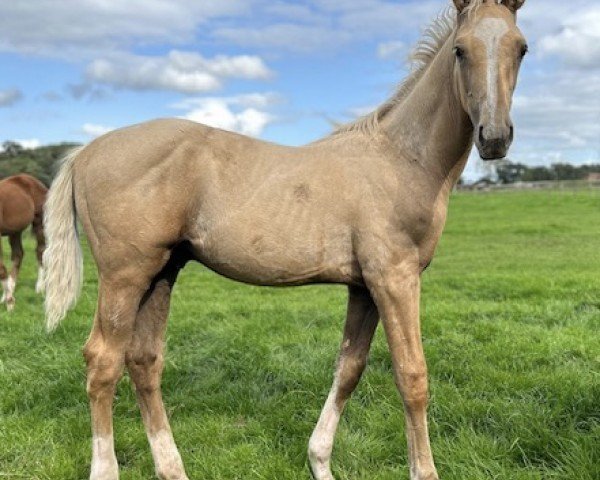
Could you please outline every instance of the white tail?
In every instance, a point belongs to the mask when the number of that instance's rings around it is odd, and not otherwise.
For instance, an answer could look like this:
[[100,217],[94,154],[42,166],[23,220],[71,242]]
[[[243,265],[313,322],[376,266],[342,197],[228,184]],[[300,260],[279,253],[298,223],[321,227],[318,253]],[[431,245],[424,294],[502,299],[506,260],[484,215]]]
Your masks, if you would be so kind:
[[45,305],[46,315],[46,327],[49,332],[55,329],[71,307],[75,305],[81,289],[83,266],[82,254],[76,227],[77,218],[73,192],[73,165],[76,158],[84,147],[71,150],[64,158],[60,169],[50,189],[44,209],[44,226],[47,245],[43,255],[43,260],[46,291]]

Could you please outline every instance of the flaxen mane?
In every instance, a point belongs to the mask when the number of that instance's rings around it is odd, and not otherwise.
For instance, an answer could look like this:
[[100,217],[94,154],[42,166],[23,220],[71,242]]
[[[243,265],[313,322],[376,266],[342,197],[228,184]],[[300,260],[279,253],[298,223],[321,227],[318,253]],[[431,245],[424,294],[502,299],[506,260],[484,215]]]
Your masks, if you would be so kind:
[[[421,38],[409,56],[409,60],[411,73],[400,84],[397,88],[395,94],[371,113],[352,122],[339,126],[331,135],[349,132],[356,132],[371,133],[376,130],[379,123],[391,110],[395,106],[408,96],[450,36],[454,34],[457,24],[457,16],[455,7],[451,6],[441,12],[425,30]],[[489,0],[473,0],[464,10],[465,15],[470,15]],[[492,0],[499,4],[499,0]]]

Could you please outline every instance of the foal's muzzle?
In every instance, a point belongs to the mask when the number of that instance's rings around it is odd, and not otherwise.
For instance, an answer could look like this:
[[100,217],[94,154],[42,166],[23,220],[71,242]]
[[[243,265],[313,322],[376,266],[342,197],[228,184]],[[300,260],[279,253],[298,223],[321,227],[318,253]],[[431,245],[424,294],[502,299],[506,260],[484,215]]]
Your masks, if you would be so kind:
[[508,122],[502,126],[479,125],[476,134],[476,144],[479,151],[480,155],[483,160],[494,160],[506,157],[508,150],[512,143],[514,135],[514,128],[512,122]]

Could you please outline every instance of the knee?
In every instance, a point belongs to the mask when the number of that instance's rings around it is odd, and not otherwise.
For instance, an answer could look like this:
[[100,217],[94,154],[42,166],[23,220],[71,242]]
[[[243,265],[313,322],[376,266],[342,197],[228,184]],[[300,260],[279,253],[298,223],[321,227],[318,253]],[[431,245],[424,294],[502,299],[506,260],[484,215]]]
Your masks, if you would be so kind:
[[98,400],[107,395],[111,396],[114,392],[122,370],[117,365],[111,365],[109,366],[97,366],[94,368],[88,368],[88,376],[86,389],[89,398],[93,400]]
[[340,360],[340,365],[338,377],[338,389],[339,395],[337,395],[343,399],[348,398],[355,389],[358,384],[366,366],[367,361],[366,358],[360,357],[348,357]]
[[8,273],[6,268],[4,265],[0,265],[0,280],[6,280],[8,276]]
[[143,393],[151,393],[157,390],[160,386],[160,376],[163,364],[161,356],[154,352],[148,351],[144,352],[135,352],[126,356],[126,361],[128,369],[138,392]]
[[85,345],[83,353],[87,366],[87,383],[86,387],[89,398],[95,401],[105,395],[109,395],[113,393],[122,371],[122,361],[116,356],[112,354],[94,349],[92,345]]
[[100,349],[96,341],[90,338],[83,347],[82,352],[85,361],[88,368],[91,366],[99,354]]
[[396,381],[402,394],[403,400],[406,406],[410,408],[423,408],[427,406],[428,398],[428,393],[427,370],[424,368],[415,368],[407,369],[397,376]]

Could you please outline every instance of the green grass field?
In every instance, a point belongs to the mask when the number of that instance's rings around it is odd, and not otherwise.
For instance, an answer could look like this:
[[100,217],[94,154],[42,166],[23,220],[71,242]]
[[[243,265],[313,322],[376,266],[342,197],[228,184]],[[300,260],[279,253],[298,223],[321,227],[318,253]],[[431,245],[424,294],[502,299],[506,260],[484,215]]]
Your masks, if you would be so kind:
[[[430,419],[432,446],[442,480],[511,479],[543,479],[600,480],[600,191],[457,194],[452,200],[447,228],[433,263],[423,278],[423,332],[430,373],[431,396]],[[191,479],[308,479],[306,445],[330,386],[345,310],[345,287],[315,286],[292,289],[252,288],[220,278],[196,264],[187,266],[176,287],[169,329],[163,391],[174,433]],[[42,300],[34,294],[35,264],[30,239],[17,293],[17,310],[11,315],[0,311],[0,479],[86,479],[90,456],[90,427],[81,348],[89,331],[96,297],[95,271],[90,258],[86,257],[86,282],[80,303],[54,335],[48,337],[43,331]],[[345,413],[334,450],[333,468],[337,479],[408,479],[402,407],[392,379],[389,354],[380,328],[373,346],[369,367]],[[120,383],[115,406],[116,447],[123,480],[154,478],[152,460],[128,377]]]

